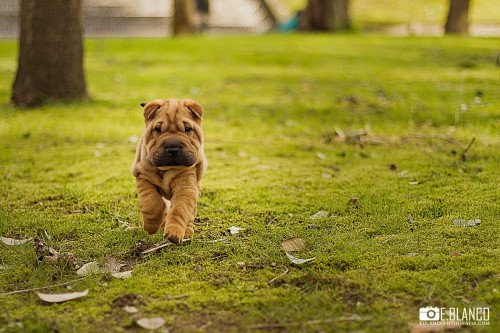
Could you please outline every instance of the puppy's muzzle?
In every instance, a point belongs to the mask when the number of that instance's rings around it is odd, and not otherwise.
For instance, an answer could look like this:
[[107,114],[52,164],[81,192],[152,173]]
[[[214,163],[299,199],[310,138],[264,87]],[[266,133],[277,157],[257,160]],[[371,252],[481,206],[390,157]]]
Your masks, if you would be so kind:
[[174,137],[170,137],[165,140],[156,150],[156,151],[153,155],[152,164],[157,167],[162,168],[162,167],[185,166],[192,166],[196,161],[196,153],[191,149],[181,140]]
[[173,156],[174,157],[179,154],[180,154],[181,150],[181,148],[177,147],[166,147],[165,149],[167,153],[168,154]]
[[183,147],[183,145],[181,141],[171,138],[173,139],[167,139],[163,144],[163,146],[167,154],[168,155],[172,155],[170,156],[174,157],[180,154]]

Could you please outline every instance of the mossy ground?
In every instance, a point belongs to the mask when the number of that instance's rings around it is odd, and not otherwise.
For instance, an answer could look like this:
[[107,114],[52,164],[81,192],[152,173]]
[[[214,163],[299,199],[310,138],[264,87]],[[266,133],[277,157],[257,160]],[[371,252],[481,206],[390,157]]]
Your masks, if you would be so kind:
[[[40,228],[50,235],[49,245],[61,252],[73,252],[81,264],[113,256],[133,269],[133,277],[122,281],[101,273],[70,284],[73,290],[90,289],[88,297],[61,304],[44,305],[34,293],[1,296],[0,332],[116,332],[141,331],[134,323],[135,317],[164,317],[171,332],[214,331],[349,331],[368,332],[407,331],[410,323],[418,323],[418,309],[423,306],[466,307],[478,300],[492,306],[491,325],[465,327],[456,331],[495,332],[499,326],[498,220],[500,71],[493,61],[500,39],[450,38],[400,38],[348,35],[314,35],[310,34],[177,39],[93,40],[86,41],[86,70],[91,100],[68,104],[54,104],[30,110],[18,110],[7,104],[16,66],[16,43],[8,39],[0,42],[0,235],[13,238],[33,237]],[[141,229],[123,229],[124,222],[140,228],[140,216],[130,165],[134,157],[135,139],[142,131],[141,101],[170,97],[197,99],[205,108],[206,154],[210,163],[199,204],[196,234],[191,242],[140,258],[130,254],[135,243],[148,237]],[[47,286],[78,279],[74,268],[38,262],[31,243],[10,247],[0,242],[0,292]],[[298,266],[292,265],[280,248],[281,241],[293,236],[304,238],[309,248],[296,254],[300,258],[317,257],[314,261]],[[128,293],[142,313],[133,316],[124,311],[116,300]],[[361,142],[354,137],[339,141],[338,132],[366,130]],[[461,228],[452,222],[458,219],[482,219],[479,226]],[[474,136],[476,140],[466,154],[443,136],[467,144]],[[246,229],[232,237],[227,230],[231,225]],[[310,220],[317,211],[328,211],[328,217]],[[43,290],[47,292],[67,292],[66,285]],[[152,243],[161,241],[161,234],[149,238]]]

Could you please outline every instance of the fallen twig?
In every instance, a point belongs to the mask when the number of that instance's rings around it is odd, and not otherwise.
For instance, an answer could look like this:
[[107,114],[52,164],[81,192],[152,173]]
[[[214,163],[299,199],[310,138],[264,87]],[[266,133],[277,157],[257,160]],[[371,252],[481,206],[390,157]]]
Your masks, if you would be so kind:
[[199,243],[211,243],[224,242],[229,240],[226,238],[219,238],[221,239],[209,240],[205,241],[201,240],[197,242]]
[[173,300],[185,298],[189,297],[189,295],[178,295],[174,296],[169,296],[164,299],[166,300]]
[[[145,250],[140,253],[142,255],[143,255],[155,252],[163,248],[174,245],[178,245],[177,244],[169,242],[170,241],[165,241],[158,244],[158,245],[151,248]],[[192,240],[189,238],[182,240],[181,244],[185,242]]]
[[474,143],[476,138],[474,136],[469,142],[465,148],[463,152],[463,154],[467,153],[467,152],[471,147],[473,143]]
[[469,141],[467,145],[464,145],[456,140],[450,137],[441,135],[417,135],[413,138],[420,139],[433,139],[442,140],[450,143],[457,146],[458,147],[463,151],[462,153],[464,154],[470,149],[472,145],[475,141],[475,137],[474,137]]
[[152,248],[150,248],[141,252],[140,254],[143,255],[154,252],[158,251],[158,250],[168,246],[174,245],[168,241],[165,242]]
[[0,296],[4,296],[29,292],[45,289],[46,289],[59,286],[67,285],[84,279],[88,277],[86,276],[75,280],[74,280],[58,284],[42,287],[26,289],[8,292],[1,294],[0,295]]
[[284,272],[270,280],[268,283],[270,285],[272,284],[280,278],[285,275],[289,273],[289,269],[287,267]]

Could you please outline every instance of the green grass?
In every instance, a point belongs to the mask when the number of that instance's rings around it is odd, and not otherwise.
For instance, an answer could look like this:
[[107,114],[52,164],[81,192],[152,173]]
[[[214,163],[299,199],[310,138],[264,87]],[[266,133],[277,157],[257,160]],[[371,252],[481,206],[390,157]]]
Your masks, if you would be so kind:
[[[73,290],[89,289],[88,297],[60,304],[45,305],[34,293],[0,296],[0,332],[140,332],[133,319],[161,316],[170,332],[231,332],[242,331],[313,332],[317,331],[408,332],[410,323],[418,323],[418,309],[425,306],[468,307],[483,301],[492,307],[490,326],[466,326],[458,332],[496,332],[499,326],[498,213],[500,99],[499,70],[493,61],[500,39],[454,38],[400,38],[309,34],[189,38],[179,39],[87,40],[86,45],[86,71],[91,100],[68,104],[55,104],[29,110],[18,110],[7,104],[16,66],[16,44],[10,40],[0,41],[0,236],[16,238],[33,237],[41,228],[51,236],[48,244],[60,252],[73,252],[80,264],[92,261],[103,263],[108,255],[133,268],[133,277],[122,281],[101,273],[70,284]],[[198,208],[198,220],[194,240],[142,258],[130,255],[135,243],[144,239],[159,243],[161,236],[148,237],[141,229],[121,229],[123,222],[140,228],[140,215],[133,178],[128,171],[136,148],[131,138],[142,133],[141,102],[167,97],[194,98],[205,107],[206,153],[209,163]],[[29,288],[44,287],[78,279],[74,268],[37,261],[31,242],[20,246],[0,246],[0,293]],[[280,247],[282,241],[293,236],[303,238],[309,246],[295,256],[317,260],[298,266],[291,264]],[[133,293],[143,300],[134,302],[141,312],[135,316],[125,312],[114,299]],[[362,143],[337,141],[338,128],[344,132],[369,129]],[[463,144],[477,138],[465,156],[457,145],[436,137],[449,137]],[[462,227],[453,224],[454,219],[481,219],[480,226]],[[246,229],[231,237],[226,230],[233,225]],[[314,221],[309,217],[321,210],[330,215]],[[47,288],[45,292],[68,292],[65,286]],[[359,205],[349,204],[350,198],[359,198]],[[209,243],[224,237],[226,242]]]

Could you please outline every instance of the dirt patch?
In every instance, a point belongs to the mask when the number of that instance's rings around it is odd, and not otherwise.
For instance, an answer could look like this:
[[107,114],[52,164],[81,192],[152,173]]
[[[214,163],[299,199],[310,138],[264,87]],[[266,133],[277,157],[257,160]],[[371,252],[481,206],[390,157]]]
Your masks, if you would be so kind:
[[154,245],[148,238],[140,240],[133,245],[127,254],[127,257],[137,257],[141,255],[143,251],[144,251],[150,248]]
[[118,307],[122,308],[126,306],[134,306],[143,305],[146,303],[141,295],[130,293],[132,294],[126,294],[122,296],[115,298],[112,302],[112,304]]

